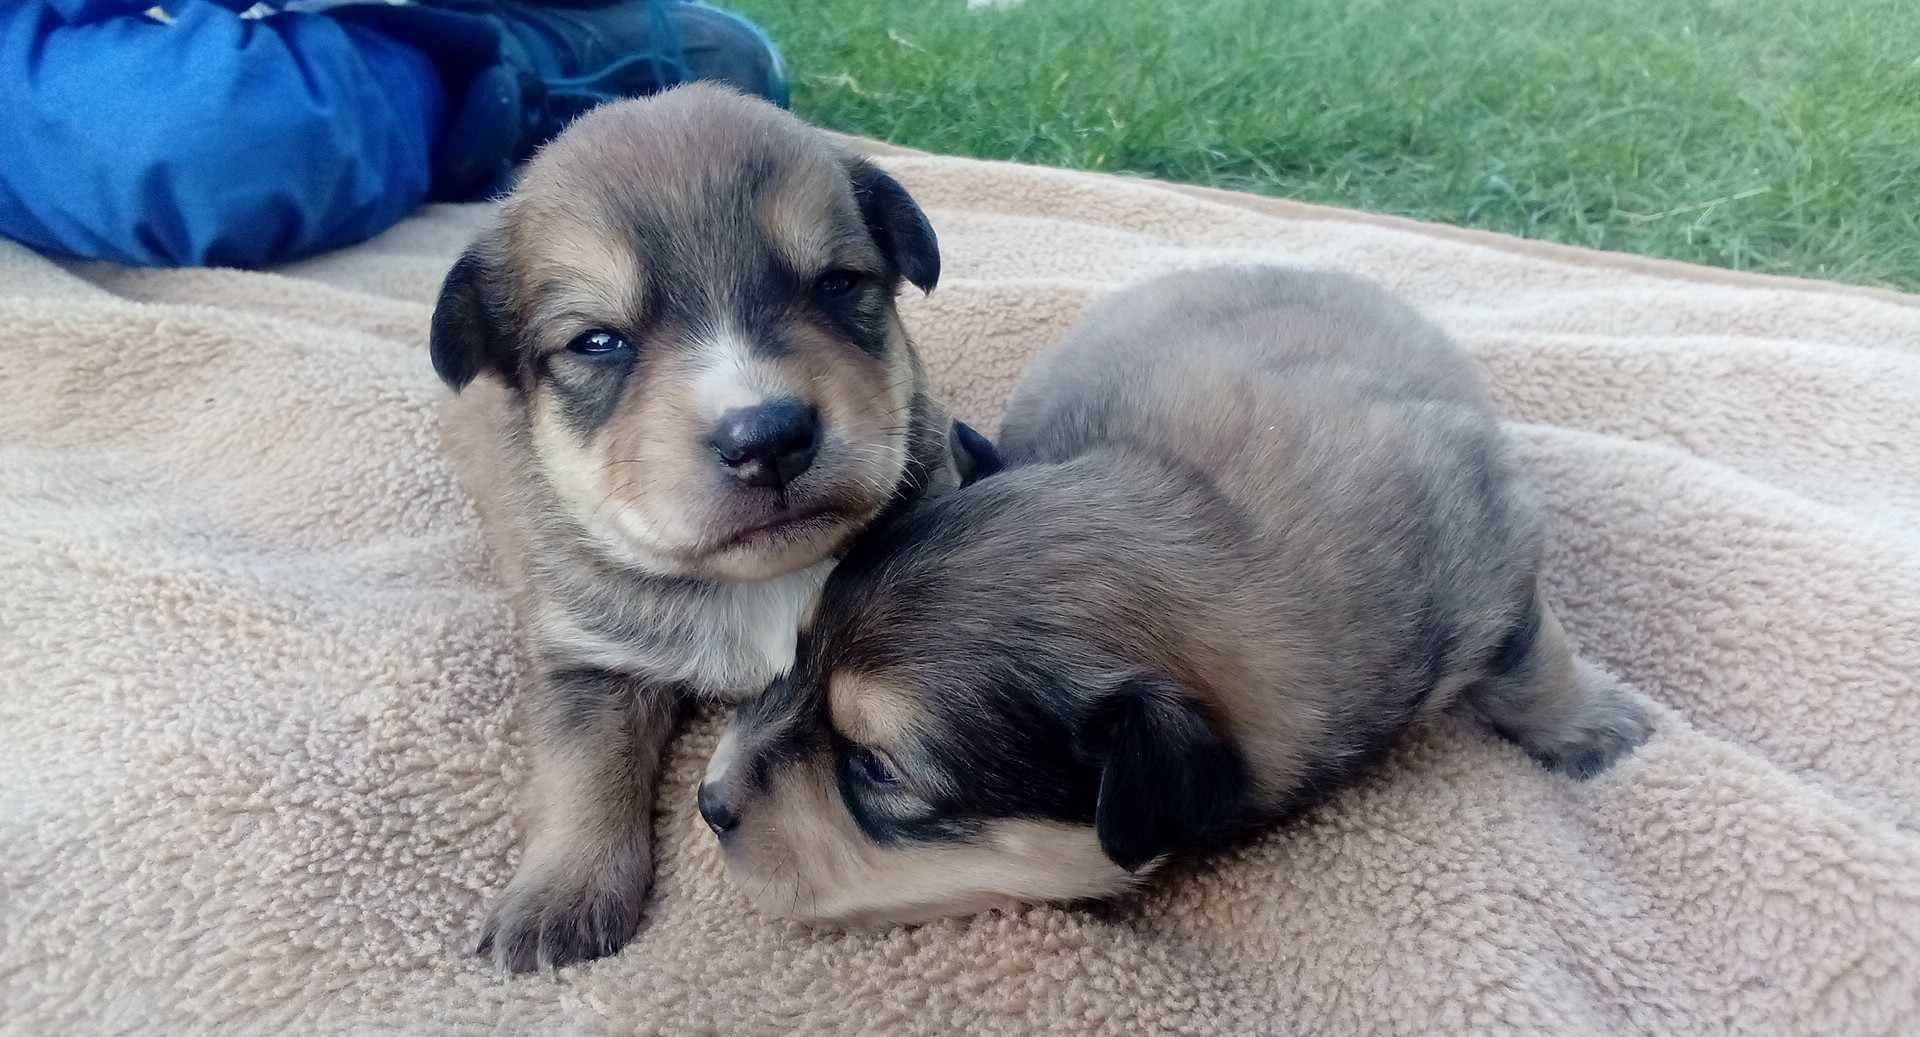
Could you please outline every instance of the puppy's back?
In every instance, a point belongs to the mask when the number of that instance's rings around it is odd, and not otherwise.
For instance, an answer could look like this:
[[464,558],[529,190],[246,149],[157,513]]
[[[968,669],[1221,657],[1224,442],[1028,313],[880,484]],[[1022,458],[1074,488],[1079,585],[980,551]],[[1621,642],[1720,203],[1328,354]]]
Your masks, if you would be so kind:
[[1471,361],[1413,309],[1369,281],[1338,273],[1251,266],[1188,271],[1160,277],[1094,304],[1062,343],[1034,362],[1007,410],[1002,429],[1003,448],[1012,460],[1063,460],[1111,439],[1176,450],[1216,472],[1247,447],[1268,439],[1266,426],[1304,409],[1286,405],[1304,391],[1307,412],[1331,413],[1371,400],[1450,402],[1480,413],[1489,410],[1485,389]]
[[1162,467],[1182,472],[1198,492],[1223,498],[1232,520],[1195,533],[1244,560],[1214,575],[1215,595],[1200,607],[1220,642],[1244,649],[1253,686],[1286,690],[1235,706],[1235,713],[1270,731],[1252,740],[1277,749],[1297,744],[1302,714],[1272,711],[1281,703],[1313,703],[1331,738],[1350,736],[1356,753],[1402,721],[1369,694],[1325,697],[1336,686],[1412,689],[1411,701],[1455,660],[1484,658],[1507,633],[1529,603],[1542,538],[1537,510],[1509,474],[1486,389],[1473,360],[1409,307],[1367,281],[1338,274],[1267,268],[1229,268],[1166,276],[1094,308],[1062,345],[1037,361],[1010,405],[1000,434],[1012,464],[1089,458],[1111,480]]

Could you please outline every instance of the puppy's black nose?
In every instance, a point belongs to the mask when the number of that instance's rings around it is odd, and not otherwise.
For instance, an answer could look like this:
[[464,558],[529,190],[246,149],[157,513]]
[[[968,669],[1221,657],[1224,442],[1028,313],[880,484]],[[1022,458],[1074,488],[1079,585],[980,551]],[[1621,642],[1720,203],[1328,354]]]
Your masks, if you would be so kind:
[[722,415],[710,441],[725,468],[734,476],[751,486],[779,488],[801,475],[812,463],[818,451],[819,425],[817,410],[791,398],[770,401],[756,406],[736,409]]
[[739,816],[737,810],[720,795],[712,784],[704,783],[697,789],[697,803],[700,814],[712,831],[717,835],[724,835],[739,824]]

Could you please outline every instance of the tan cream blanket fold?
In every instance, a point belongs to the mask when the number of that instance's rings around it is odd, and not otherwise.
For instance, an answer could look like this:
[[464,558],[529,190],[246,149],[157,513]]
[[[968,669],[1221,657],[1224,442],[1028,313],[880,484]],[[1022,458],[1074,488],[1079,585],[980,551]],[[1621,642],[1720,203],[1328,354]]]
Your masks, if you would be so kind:
[[966,160],[896,155],[885,160],[928,207],[945,249],[945,277],[906,316],[959,415],[988,427],[1023,364],[1096,296],[1168,268],[1241,259],[1320,265],[1373,275],[1426,309],[1486,363],[1525,470],[1542,486],[1555,523],[1547,586],[1576,642],[1654,702],[1660,732],[1636,757],[1587,785],[1550,775],[1479,727],[1452,720],[1408,743],[1385,770],[1285,833],[1107,911],[1028,910],[875,935],[818,934],[751,915],[729,886],[690,793],[718,726],[704,715],[677,741],[659,805],[658,885],[645,929],[620,956],[550,977],[504,978],[465,953],[484,905],[512,873],[523,762],[508,619],[469,507],[436,451],[436,382],[423,344],[436,283],[485,210],[436,208],[369,244],[272,273],[64,268],[0,242],[0,1032],[11,1034],[1147,1034],[1915,1034],[1920,1025],[1920,299],[1626,259],[1234,195]]

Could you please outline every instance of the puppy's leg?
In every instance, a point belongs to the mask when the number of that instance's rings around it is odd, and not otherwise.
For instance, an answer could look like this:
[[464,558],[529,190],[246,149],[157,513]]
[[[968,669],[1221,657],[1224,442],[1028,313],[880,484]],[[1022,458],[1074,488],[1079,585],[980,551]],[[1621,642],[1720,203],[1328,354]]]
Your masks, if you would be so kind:
[[529,692],[527,722],[538,811],[515,875],[485,924],[477,951],[504,968],[521,973],[604,956],[619,950],[637,930],[652,877],[651,806],[663,750],[678,710],[675,691],[595,669],[548,671]]
[[1622,685],[1595,666],[1573,655],[1559,621],[1547,604],[1535,593],[1526,614],[1496,651],[1486,676],[1465,690],[1464,697],[1501,735],[1517,743],[1543,765],[1581,779],[1595,775],[1645,741],[1652,727],[1644,711]]

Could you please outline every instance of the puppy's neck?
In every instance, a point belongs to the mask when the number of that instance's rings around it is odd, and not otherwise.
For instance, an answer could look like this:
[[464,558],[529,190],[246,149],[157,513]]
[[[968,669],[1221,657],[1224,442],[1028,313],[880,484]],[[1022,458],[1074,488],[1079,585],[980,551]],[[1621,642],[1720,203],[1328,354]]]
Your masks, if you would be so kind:
[[798,632],[811,618],[834,560],[826,559],[793,573],[763,581],[728,583],[607,569],[597,573],[557,566],[546,570],[532,626],[536,641],[551,658],[570,665],[599,668],[685,688],[702,697],[732,702],[750,698],[792,667]]

